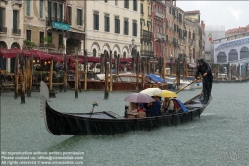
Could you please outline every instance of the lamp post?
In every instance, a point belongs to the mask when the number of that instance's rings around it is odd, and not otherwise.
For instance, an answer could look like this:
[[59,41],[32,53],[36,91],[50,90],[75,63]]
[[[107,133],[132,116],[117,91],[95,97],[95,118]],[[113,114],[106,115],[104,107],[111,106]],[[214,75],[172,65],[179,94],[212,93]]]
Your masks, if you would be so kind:
[[129,49],[131,54],[132,60],[132,70],[134,73],[134,65],[136,64],[134,64],[137,53],[137,46],[135,45],[135,41],[136,40],[132,39],[132,44],[129,45]]
[[135,58],[137,53],[137,45],[135,45],[135,41],[136,40],[132,39],[132,44],[129,45],[129,49],[131,53],[132,58]]

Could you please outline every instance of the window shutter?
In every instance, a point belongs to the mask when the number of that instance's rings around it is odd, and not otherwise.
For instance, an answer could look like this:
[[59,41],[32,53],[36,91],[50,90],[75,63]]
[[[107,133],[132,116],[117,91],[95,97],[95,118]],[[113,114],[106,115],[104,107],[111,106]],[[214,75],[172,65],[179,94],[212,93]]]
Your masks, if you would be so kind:
[[3,14],[4,16],[3,11],[4,11],[2,7],[0,7],[0,27],[3,27]]
[[99,30],[99,15],[96,15],[96,21],[97,19],[96,23],[97,21],[97,28],[96,26],[97,29],[95,30]]
[[13,29],[17,29],[17,11],[15,9],[13,12]]
[[129,35],[129,21],[127,19],[127,35]]
[[30,16],[30,0],[27,0],[26,5],[27,3],[26,8],[26,15],[29,16]]
[[69,18],[69,23],[72,24],[72,11],[71,7],[68,6],[68,10],[69,14],[68,12]]
[[141,14],[144,14],[143,9],[143,5],[142,2],[140,6],[141,10],[140,8]]
[[40,18],[43,18],[43,0],[40,0],[40,12],[39,10],[40,14]]
[[118,19],[118,33],[120,33],[120,19]]
[[137,23],[135,23],[135,36],[137,36]]
[[57,3],[52,4],[54,5],[54,16],[57,21]]
[[83,25],[82,22],[82,17],[83,13],[81,9],[80,11],[80,25],[82,26]]
[[62,21],[63,15],[63,5],[61,3],[59,6],[59,17],[60,21]]
[[107,29],[109,33],[110,31],[110,17],[107,17]]
[[79,19],[79,9],[77,9],[77,25],[79,25],[80,24]]
[[51,17],[51,15],[52,9],[51,11],[52,7],[51,1],[48,1],[48,17]]

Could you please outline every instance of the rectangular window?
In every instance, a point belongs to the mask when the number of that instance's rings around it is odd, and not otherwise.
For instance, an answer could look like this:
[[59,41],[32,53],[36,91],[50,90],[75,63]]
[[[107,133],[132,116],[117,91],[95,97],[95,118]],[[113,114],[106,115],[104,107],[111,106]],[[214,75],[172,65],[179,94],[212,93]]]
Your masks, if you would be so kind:
[[68,17],[69,21],[69,24],[72,24],[72,7],[70,6],[68,6],[68,15],[69,19]]
[[82,9],[77,9],[77,25],[83,26],[81,25],[83,25],[82,22]]
[[107,0],[103,0],[105,1],[106,4],[107,2]]
[[137,0],[133,0],[133,10],[136,11],[137,11]]
[[118,0],[115,0],[115,4],[117,7],[118,3]]
[[50,1],[48,1],[48,17],[51,18],[52,16],[52,2]]
[[120,33],[120,19],[117,17],[115,17],[115,33]]
[[5,25],[5,8],[0,7],[0,27],[4,27]]
[[59,41],[58,42],[61,47],[63,44],[63,34],[59,34]]
[[133,23],[133,36],[137,36],[137,22],[135,20]]
[[31,14],[30,10],[31,2],[30,0],[26,0],[26,15],[29,16],[30,16],[30,12]]
[[62,22],[63,18],[63,5],[61,4],[59,4],[59,22]]
[[52,33],[50,32],[48,32],[47,35],[48,36],[52,38]]
[[44,40],[44,32],[40,32],[40,43],[44,43],[43,38]]
[[54,17],[55,21],[57,21],[57,3],[53,3],[53,7]]
[[31,30],[26,30],[26,39],[30,41],[31,41]]
[[99,30],[99,14],[98,13],[94,13],[93,15],[94,19],[94,26],[93,24],[94,30]]
[[129,35],[129,23],[128,19],[125,19],[124,22],[124,35]]
[[44,1],[42,0],[40,0],[40,3],[39,8],[40,6],[39,11],[39,17],[42,18],[43,18],[43,5]]
[[105,30],[106,32],[110,32],[110,19],[109,15],[105,15],[104,17],[105,23]]
[[18,19],[19,21],[18,14],[18,10],[13,10],[13,29],[16,29],[14,30],[18,29],[19,25],[18,27]]
[[140,9],[141,14],[144,14],[143,8],[143,4],[141,2]]
[[124,0],[124,8],[130,9],[129,8],[129,0]]

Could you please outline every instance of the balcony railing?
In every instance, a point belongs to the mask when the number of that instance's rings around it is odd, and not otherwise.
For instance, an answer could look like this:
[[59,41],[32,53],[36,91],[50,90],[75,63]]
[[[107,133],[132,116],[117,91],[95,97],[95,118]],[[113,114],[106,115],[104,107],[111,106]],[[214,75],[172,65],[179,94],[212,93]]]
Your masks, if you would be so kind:
[[16,34],[20,35],[21,33],[21,29],[14,29],[13,27],[12,32],[14,34]]
[[46,26],[52,26],[52,22],[57,22],[66,23],[67,25],[67,23],[64,19],[60,18],[50,17],[46,17]]
[[166,42],[167,38],[166,35],[161,33],[156,33],[156,39],[164,39]]
[[141,56],[153,57],[154,53],[153,51],[141,50],[140,53]]
[[156,11],[155,12],[155,16],[160,17],[158,18],[164,19],[165,16],[162,14]]
[[0,27],[0,33],[7,33],[7,27]]
[[152,32],[146,31],[147,30],[143,30],[142,29],[141,34],[140,36],[144,38],[152,38]]

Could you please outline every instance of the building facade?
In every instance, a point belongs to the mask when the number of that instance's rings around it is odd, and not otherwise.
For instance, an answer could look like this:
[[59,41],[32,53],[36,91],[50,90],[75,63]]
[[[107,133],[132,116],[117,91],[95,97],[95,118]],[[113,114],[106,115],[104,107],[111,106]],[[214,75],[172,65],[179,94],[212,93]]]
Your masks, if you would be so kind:
[[166,6],[165,1],[152,1],[152,11],[151,9],[152,16],[152,20],[153,24],[152,29],[152,47],[154,54],[155,57],[160,57],[160,56],[164,57],[166,54],[165,47],[166,49],[166,35],[165,31],[166,27]]
[[[140,1],[138,0],[129,1],[129,0],[120,1],[116,0],[106,0],[104,1],[86,1],[86,37],[86,47],[88,56],[98,57],[106,51],[112,50],[113,55],[115,56],[119,54],[121,58],[122,57],[131,57],[131,52],[132,48],[136,48],[136,51],[140,51]],[[132,40],[135,42],[132,44]]]
[[[0,48],[4,48],[8,49],[13,48],[21,48],[23,44],[23,13],[23,2],[20,0],[15,1],[1,0],[0,3]],[[11,71],[11,64],[14,65],[14,58],[10,58],[4,59],[0,57],[0,67],[1,69]]]
[[203,53],[204,49],[203,44],[203,38],[205,38],[205,36],[203,36],[203,32],[200,20],[200,11],[198,10],[194,10],[196,11],[186,11],[185,14],[186,32],[185,37],[187,38],[188,42],[188,49],[187,54],[189,54],[189,61],[192,63],[196,62],[199,58],[204,57]]
[[77,1],[55,0],[48,1],[44,0],[34,1],[28,0],[24,2],[24,28],[25,48],[27,49],[30,47],[28,43],[32,42],[37,45],[37,48],[43,51],[54,53],[79,54],[82,54],[84,47],[84,11],[85,1]]
[[151,10],[151,1],[149,0],[143,0],[145,1],[140,1],[140,11],[141,15],[140,22],[140,28],[141,45],[140,52],[141,56],[151,57],[154,56],[154,52],[152,50],[152,27]]

